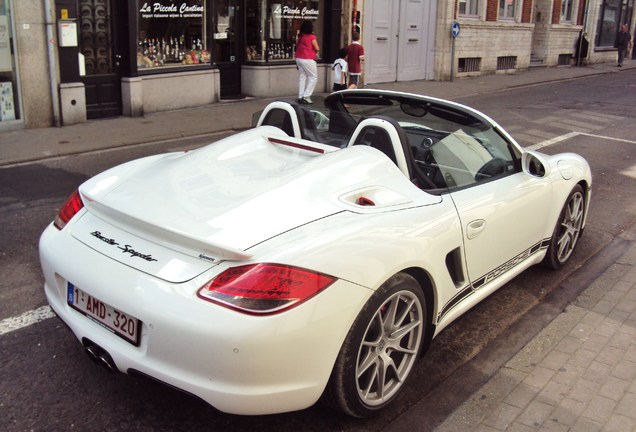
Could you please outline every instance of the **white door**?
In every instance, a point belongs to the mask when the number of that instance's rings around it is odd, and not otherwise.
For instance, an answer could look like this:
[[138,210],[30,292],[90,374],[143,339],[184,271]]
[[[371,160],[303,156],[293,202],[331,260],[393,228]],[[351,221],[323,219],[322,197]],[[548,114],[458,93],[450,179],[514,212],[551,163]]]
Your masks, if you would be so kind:
[[533,178],[525,173],[518,173],[483,183],[477,183],[471,187],[451,193],[460,217],[464,231],[467,268],[469,276],[476,289],[492,281],[515,266],[521,263],[547,245],[547,239],[544,238],[547,216],[552,205],[552,188],[549,180]]
[[391,82],[397,80],[398,30],[400,1],[392,0],[366,0],[364,7],[363,26],[365,55],[364,76],[365,83],[380,82]]
[[435,32],[435,2],[431,0],[366,0],[364,6],[363,27],[365,51],[365,63],[364,78],[366,83],[433,79],[434,36]]

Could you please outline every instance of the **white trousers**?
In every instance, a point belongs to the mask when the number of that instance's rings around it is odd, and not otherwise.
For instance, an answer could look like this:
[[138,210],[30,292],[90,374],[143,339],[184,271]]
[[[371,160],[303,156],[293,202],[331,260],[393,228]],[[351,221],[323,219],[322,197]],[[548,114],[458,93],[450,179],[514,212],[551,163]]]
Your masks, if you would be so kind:
[[296,62],[299,72],[299,89],[298,98],[310,97],[315,89],[317,81],[317,65],[315,60],[309,59],[298,59],[297,57]]

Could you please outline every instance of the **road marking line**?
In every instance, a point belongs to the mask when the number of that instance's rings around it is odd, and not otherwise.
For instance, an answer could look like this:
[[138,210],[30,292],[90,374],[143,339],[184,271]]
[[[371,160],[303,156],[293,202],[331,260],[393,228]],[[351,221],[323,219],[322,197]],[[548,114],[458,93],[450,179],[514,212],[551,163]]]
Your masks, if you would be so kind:
[[41,321],[54,317],[55,315],[51,308],[47,305],[34,310],[28,311],[19,316],[7,318],[0,321],[0,335],[14,331],[34,324]]
[[589,137],[602,139],[606,140],[610,140],[631,144],[636,144],[636,140],[631,140],[618,138],[599,135],[592,134],[588,133],[581,133],[581,135],[584,135]]
[[550,146],[579,135],[606,140],[611,140],[636,145],[636,141],[632,140],[618,138],[593,134],[584,132],[572,132],[550,139],[549,139],[531,146],[526,147],[526,149],[535,151]]
[[550,139],[544,141],[531,146],[527,147],[528,150],[532,150],[534,151],[553,145],[565,140],[572,138],[580,134],[579,132],[571,132],[566,134]]

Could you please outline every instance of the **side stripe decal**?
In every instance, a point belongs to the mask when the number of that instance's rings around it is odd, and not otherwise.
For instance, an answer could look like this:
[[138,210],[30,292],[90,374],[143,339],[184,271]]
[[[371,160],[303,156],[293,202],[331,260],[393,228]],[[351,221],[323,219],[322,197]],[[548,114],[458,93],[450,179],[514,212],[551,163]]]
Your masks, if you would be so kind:
[[472,285],[465,287],[446,303],[438,315],[438,322],[451,310],[477,290],[484,285],[493,281],[510,270],[522,263],[541,250],[547,249],[552,239],[548,238],[541,241],[506,262],[473,282]]

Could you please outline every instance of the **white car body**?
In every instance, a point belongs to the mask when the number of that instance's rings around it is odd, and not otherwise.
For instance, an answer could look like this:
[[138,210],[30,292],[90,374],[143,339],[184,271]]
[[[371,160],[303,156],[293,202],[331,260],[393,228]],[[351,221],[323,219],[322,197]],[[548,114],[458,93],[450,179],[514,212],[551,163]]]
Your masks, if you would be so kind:
[[[149,157],[112,168],[79,186],[83,205],[61,229],[51,224],[41,236],[40,251],[47,298],[53,310],[85,345],[104,355],[110,366],[126,373],[141,373],[202,398],[222,412],[253,415],[285,412],[311,407],[323,394],[345,341],[363,307],[393,275],[406,272],[419,281],[425,292],[429,313],[424,327],[429,338],[519,273],[544,259],[561,211],[575,185],[584,185],[586,208],[589,204],[591,176],[588,164],[576,154],[544,155],[526,152],[493,121],[469,108],[436,99],[423,99],[472,114],[498,131],[519,158],[515,171],[494,180],[427,193],[404,176],[409,164],[399,156],[396,163],[376,149],[354,143],[358,129],[344,148],[304,139],[296,118],[290,135],[275,126],[261,125],[194,151]],[[199,290],[228,268],[254,263],[278,263],[334,277],[334,283],[311,297],[279,312],[252,314],[203,299]],[[76,286],[102,309],[139,320],[138,339],[127,340],[98,320],[69,306],[69,295]],[[348,95],[402,95],[393,93],[358,90],[339,93]],[[470,163],[480,165],[489,157],[476,149]],[[437,154],[441,160],[455,145],[453,136]],[[275,102],[269,108],[288,109],[295,104]],[[368,124],[383,127],[385,119],[369,119]],[[540,176],[529,173],[537,163],[543,168]],[[391,128],[391,140],[398,139]]]

